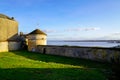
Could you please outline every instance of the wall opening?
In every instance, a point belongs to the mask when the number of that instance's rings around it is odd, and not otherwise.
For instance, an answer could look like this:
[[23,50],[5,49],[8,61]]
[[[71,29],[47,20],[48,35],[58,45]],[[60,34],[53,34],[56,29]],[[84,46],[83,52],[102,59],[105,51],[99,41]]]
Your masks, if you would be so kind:
[[43,54],[46,54],[46,48],[43,48]]

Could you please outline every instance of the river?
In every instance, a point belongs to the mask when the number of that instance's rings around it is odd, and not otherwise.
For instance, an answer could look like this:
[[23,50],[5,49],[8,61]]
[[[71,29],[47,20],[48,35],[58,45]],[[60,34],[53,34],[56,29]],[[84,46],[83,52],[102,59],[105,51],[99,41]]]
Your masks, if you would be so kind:
[[47,45],[56,45],[65,46],[63,45],[72,46],[78,46],[91,47],[112,47],[120,45],[120,43],[116,43],[102,42],[81,42],[73,41],[75,42],[65,41],[47,41]]

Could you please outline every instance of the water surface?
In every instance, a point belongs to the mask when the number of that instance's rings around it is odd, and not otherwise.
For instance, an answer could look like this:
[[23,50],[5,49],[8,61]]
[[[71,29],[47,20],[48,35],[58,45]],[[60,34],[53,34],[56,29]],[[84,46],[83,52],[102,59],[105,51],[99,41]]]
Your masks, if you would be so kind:
[[65,41],[47,41],[47,45],[58,45],[62,46],[63,45],[74,46],[78,46],[91,47],[112,47],[120,45],[120,43],[116,43],[102,42],[77,42],[73,41],[75,42]]

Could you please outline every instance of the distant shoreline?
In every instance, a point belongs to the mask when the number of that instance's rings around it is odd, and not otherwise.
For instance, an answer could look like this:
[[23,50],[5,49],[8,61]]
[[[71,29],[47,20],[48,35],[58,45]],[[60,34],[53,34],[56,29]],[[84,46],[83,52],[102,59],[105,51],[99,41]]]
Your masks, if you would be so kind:
[[50,41],[54,41],[67,42],[103,42],[116,43],[120,43],[120,40],[47,40]]

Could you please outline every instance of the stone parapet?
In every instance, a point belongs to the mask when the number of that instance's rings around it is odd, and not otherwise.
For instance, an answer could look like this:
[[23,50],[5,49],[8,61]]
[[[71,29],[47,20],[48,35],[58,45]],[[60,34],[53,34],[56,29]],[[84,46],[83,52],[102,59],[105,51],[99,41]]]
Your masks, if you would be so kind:
[[119,61],[120,57],[120,49],[112,48],[107,48],[93,47],[84,47],[70,46],[52,46],[48,45],[44,46],[40,45],[39,46],[38,45],[34,51],[37,52],[45,54],[59,55],[62,56],[70,57],[79,58],[88,59],[98,61],[112,62],[110,61],[113,60],[117,62],[118,59]]

